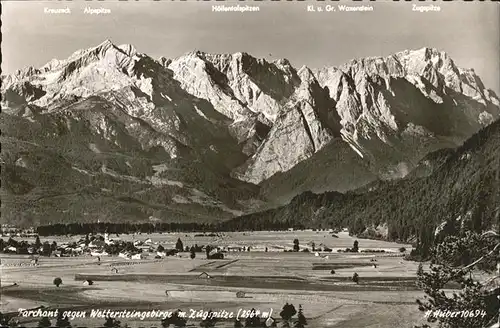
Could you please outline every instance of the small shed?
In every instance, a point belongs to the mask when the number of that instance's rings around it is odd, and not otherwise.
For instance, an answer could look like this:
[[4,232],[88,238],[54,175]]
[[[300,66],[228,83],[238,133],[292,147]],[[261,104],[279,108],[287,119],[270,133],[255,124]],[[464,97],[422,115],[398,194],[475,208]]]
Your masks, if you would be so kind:
[[83,285],[86,286],[90,286],[94,284],[94,282],[92,280],[88,279],[86,280],[84,280]]
[[144,253],[139,253],[131,255],[131,259],[136,260],[140,260],[145,258],[146,257]]
[[211,277],[210,275],[205,272],[202,272],[198,277],[198,278],[203,279],[210,279]]
[[239,298],[245,298],[245,292],[241,291],[239,291],[236,293],[236,297]]

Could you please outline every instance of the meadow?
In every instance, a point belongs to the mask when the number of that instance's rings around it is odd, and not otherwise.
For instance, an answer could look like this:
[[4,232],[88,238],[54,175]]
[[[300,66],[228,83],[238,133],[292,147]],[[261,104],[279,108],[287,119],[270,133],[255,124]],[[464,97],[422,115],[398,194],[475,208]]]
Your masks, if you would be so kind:
[[[38,266],[19,265],[29,262],[29,256],[1,254],[1,296],[0,311],[4,313],[17,313],[19,308],[31,309],[43,306],[53,309],[87,311],[94,309],[133,310],[195,310],[225,310],[236,315],[242,309],[271,313],[279,322],[279,313],[286,302],[291,303],[297,308],[301,305],[310,327],[353,328],[368,327],[373,328],[410,327],[423,321],[423,314],[418,311],[415,300],[423,295],[414,285],[418,263],[403,260],[400,248],[404,246],[408,252],[412,246],[376,240],[358,239],[360,253],[340,253],[336,250],[351,247],[355,239],[346,233],[340,233],[334,237],[326,231],[302,231],[226,233],[213,237],[190,233],[173,233],[130,235],[119,235],[122,240],[149,240],[154,249],[160,245],[172,249],[179,237],[185,245],[251,246],[250,252],[226,252],[224,260],[207,260],[205,253],[197,253],[195,259],[191,259],[188,252],[162,259],[154,259],[154,253],[142,260],[129,260],[117,257],[102,257],[100,261],[91,256],[69,257],[41,257]],[[310,243],[331,248],[332,252],[284,252],[291,249],[295,238],[299,239],[301,248],[311,248]],[[160,327],[160,319],[119,319],[131,327]],[[72,319],[73,326],[98,326],[104,324],[104,319],[92,319],[88,317]],[[41,237],[42,242],[46,241],[61,243],[78,239],[82,236]],[[18,318],[26,326],[36,326],[39,318]],[[233,327],[233,320],[217,322],[216,327]],[[188,319],[188,325],[199,327],[199,319]],[[54,277],[60,277],[63,283],[59,288],[53,284]],[[360,277],[358,285],[350,280],[355,271]],[[83,285],[86,279],[94,281],[92,285]],[[386,251],[368,253],[362,250]]]

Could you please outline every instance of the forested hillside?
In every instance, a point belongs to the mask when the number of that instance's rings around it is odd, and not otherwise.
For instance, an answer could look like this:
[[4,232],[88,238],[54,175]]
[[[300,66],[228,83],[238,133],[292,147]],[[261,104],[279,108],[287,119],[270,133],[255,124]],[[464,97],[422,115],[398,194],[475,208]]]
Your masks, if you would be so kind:
[[431,243],[437,227],[453,230],[453,224],[443,224],[447,222],[456,222],[467,226],[472,230],[480,230],[495,224],[495,214],[498,209],[500,200],[500,180],[499,176],[500,164],[500,122],[496,122],[473,136],[460,147],[455,150],[440,150],[427,157],[422,163],[422,167],[432,167],[432,171],[425,175],[413,175],[402,180],[378,182],[363,190],[344,194],[332,192],[317,195],[309,192],[296,196],[291,203],[280,208],[244,216],[229,221],[225,227],[229,229],[264,229],[269,226],[304,226],[321,228],[342,227],[349,227],[351,233],[383,237],[392,240],[410,240],[422,245]]

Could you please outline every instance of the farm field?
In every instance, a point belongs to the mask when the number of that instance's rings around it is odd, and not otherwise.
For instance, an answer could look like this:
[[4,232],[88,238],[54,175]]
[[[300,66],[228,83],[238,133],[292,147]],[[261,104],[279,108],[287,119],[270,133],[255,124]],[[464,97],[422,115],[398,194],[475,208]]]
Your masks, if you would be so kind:
[[[279,313],[286,302],[291,303],[297,308],[301,305],[310,327],[329,327],[333,328],[358,327],[384,328],[389,327],[412,327],[422,321],[423,316],[417,308],[414,300],[423,294],[415,288],[416,263],[403,260],[399,247],[405,247],[408,251],[412,246],[374,240],[358,239],[360,250],[385,250],[385,253],[338,253],[335,249],[351,247],[355,239],[344,233],[338,233],[338,239],[323,231],[289,231],[277,232],[225,233],[216,237],[198,236],[194,233],[119,235],[122,240],[150,240],[154,249],[160,244],[167,248],[173,248],[178,237],[185,245],[252,246],[250,252],[226,252],[224,260],[206,260],[205,253],[197,253],[195,259],[190,259],[188,253],[156,260],[153,254],[142,260],[128,260],[117,257],[102,257],[100,261],[91,256],[51,258],[41,257],[38,266],[20,265],[29,263],[29,256],[1,254],[1,295],[0,312],[16,314],[19,308],[32,309],[43,305],[51,309],[76,310],[106,309],[121,310],[184,310],[189,314],[189,310],[224,310],[236,314],[241,309],[249,310],[253,308],[262,312],[273,312],[272,317],[279,319]],[[301,249],[311,242],[331,248],[333,252],[284,252],[283,249],[291,249],[295,238],[299,239]],[[131,327],[159,327],[161,319],[119,319]],[[73,326],[98,326],[104,324],[104,319],[90,319],[74,318]],[[41,241],[55,241],[59,243],[77,240],[82,236],[66,237],[41,237]],[[19,318],[20,322],[27,326],[35,327],[39,319]],[[216,327],[233,327],[233,320],[217,322]],[[188,319],[188,326],[199,327],[199,319]],[[53,286],[54,277],[60,277],[64,283],[59,287]],[[360,275],[359,285],[350,279],[355,271]],[[83,285],[85,279],[93,280],[93,285]]]

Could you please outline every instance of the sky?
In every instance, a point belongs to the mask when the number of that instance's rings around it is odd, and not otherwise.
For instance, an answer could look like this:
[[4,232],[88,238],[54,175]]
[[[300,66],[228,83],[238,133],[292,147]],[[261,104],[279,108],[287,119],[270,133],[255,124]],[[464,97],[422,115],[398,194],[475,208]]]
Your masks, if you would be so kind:
[[[374,7],[374,12],[306,12],[307,5],[336,5],[344,2],[249,2],[201,2],[191,1],[119,2],[115,1],[95,2],[2,1],[2,74],[12,73],[17,69],[29,66],[41,67],[53,58],[63,59],[79,49],[92,47],[108,39],[117,44],[133,44],[138,51],[154,57],[175,58],[187,52],[195,50],[217,53],[247,52],[256,57],[272,60],[285,57],[297,68],[304,65],[314,68],[326,66],[338,66],[355,58],[389,55],[402,50],[433,47],[448,53],[459,67],[473,68],[487,86],[500,95],[500,2],[418,2],[361,2]],[[212,5],[259,5],[261,11],[244,13],[230,12],[212,12]],[[112,14],[95,16],[82,13],[85,7],[110,9]],[[69,7],[73,13],[67,15],[44,14],[44,7],[51,8]],[[423,12],[413,11],[413,5],[440,5],[441,12]],[[343,4],[359,5],[350,1]]]

